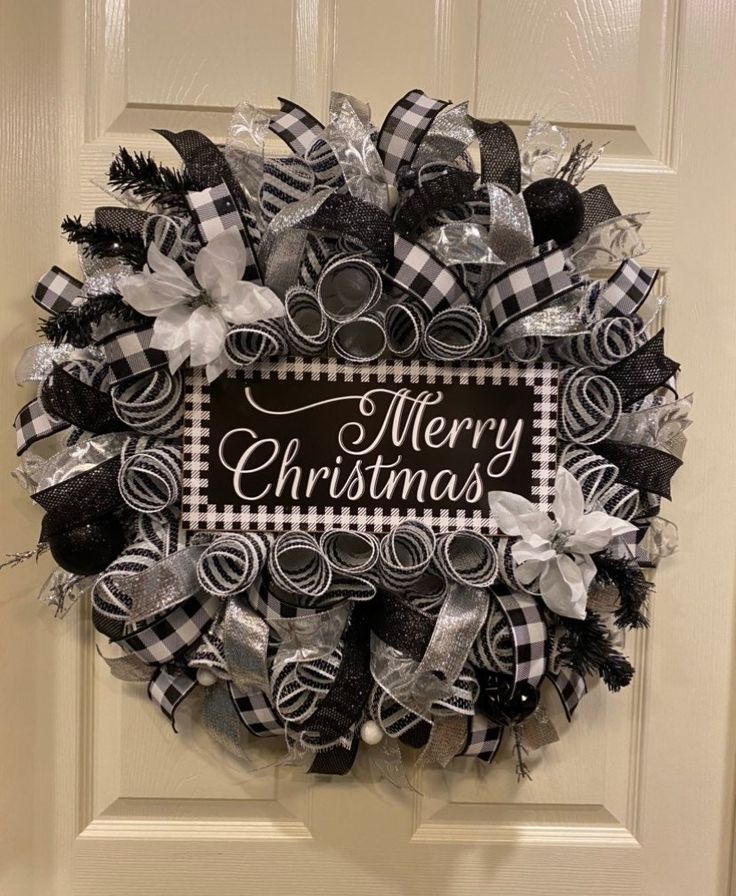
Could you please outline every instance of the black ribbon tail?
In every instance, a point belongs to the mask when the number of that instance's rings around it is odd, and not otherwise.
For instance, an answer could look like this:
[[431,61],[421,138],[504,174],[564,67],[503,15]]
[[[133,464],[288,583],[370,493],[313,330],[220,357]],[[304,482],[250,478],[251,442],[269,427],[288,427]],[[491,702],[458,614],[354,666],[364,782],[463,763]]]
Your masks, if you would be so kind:
[[484,183],[499,183],[510,188],[515,194],[521,191],[521,167],[518,143],[512,129],[504,121],[489,122],[469,117],[470,122],[477,136],[480,145],[481,167],[481,178]]
[[665,385],[680,369],[680,365],[664,354],[664,332],[662,328],[656,335],[630,355],[606,370],[606,375],[617,387],[622,399],[624,409],[640,400],[655,390]]
[[625,443],[613,440],[605,440],[595,445],[598,453],[618,467],[617,482],[670,499],[671,495],[670,487],[671,479],[682,464],[680,459],[668,453],[647,445]]

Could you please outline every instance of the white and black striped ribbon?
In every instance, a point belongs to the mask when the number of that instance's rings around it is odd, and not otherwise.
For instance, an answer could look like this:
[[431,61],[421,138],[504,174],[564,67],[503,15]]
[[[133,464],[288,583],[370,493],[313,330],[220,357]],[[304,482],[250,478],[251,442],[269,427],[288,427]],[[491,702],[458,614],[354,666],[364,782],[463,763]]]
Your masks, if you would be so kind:
[[174,505],[179,501],[182,472],[182,451],[180,445],[148,437],[131,437],[126,441],[121,454],[121,465],[118,478],[118,484],[121,496],[127,505],[133,509],[142,513],[158,513]]
[[334,190],[340,190],[345,187],[345,180],[342,168],[330,144],[323,139],[317,138],[307,151],[304,157],[309,164],[320,186],[330,188]]
[[494,542],[499,560],[499,578],[511,591],[525,593],[531,595],[538,595],[539,591],[535,591],[529,586],[525,585],[519,581],[516,575],[517,564],[513,556],[512,549],[515,539],[502,536],[495,536]]
[[385,311],[385,323],[387,346],[390,352],[395,356],[401,358],[410,358],[416,355],[419,351],[427,322],[430,316],[425,306],[415,301],[405,301],[392,304]]
[[471,305],[461,305],[440,312],[433,317],[424,330],[421,345],[423,356],[433,359],[449,361],[482,357],[489,348],[490,342],[487,327],[478,310]]
[[642,328],[640,323],[630,317],[613,317],[597,321],[590,330],[582,334],[566,337],[555,342],[552,347],[553,355],[566,363],[584,367],[604,368],[616,363],[634,352],[639,343],[639,338],[642,334]]
[[436,537],[431,529],[418,521],[410,520],[398,525],[382,538],[380,544],[378,565],[381,581],[388,587],[399,592],[418,581],[427,570],[434,556],[436,544]]
[[500,349],[509,360],[515,363],[530,364],[538,360],[542,357],[545,347],[544,340],[538,336],[524,336],[513,340]]
[[233,534],[218,536],[207,546],[198,560],[197,569],[197,577],[202,588],[209,593],[221,597],[226,597],[237,594],[249,588],[260,573],[266,561],[268,550],[268,543],[265,537],[255,533]]
[[382,284],[381,275],[377,267],[363,257],[355,256],[335,257],[329,260],[322,270],[316,286],[317,299],[325,315],[336,323],[344,323],[352,321],[366,314],[378,301],[382,294]]
[[180,374],[171,374],[165,369],[158,369],[126,383],[117,384],[111,391],[113,406],[116,416],[127,426],[140,433],[163,438],[177,438],[183,433],[183,381]]
[[498,558],[494,547],[489,538],[468,530],[460,530],[440,536],[437,540],[434,561],[441,572],[450,581],[469,588],[482,588],[490,586],[495,580],[498,572]]
[[387,343],[384,314],[376,312],[368,312],[353,320],[348,321],[336,325],[332,333],[330,344],[333,352],[343,359],[352,363],[367,363],[378,360],[384,353]]
[[310,289],[300,286],[293,286],[287,292],[284,298],[285,314],[284,323],[287,339],[294,353],[308,356],[322,354],[328,345],[330,337],[330,328],[328,320],[315,294]]
[[276,539],[269,554],[268,568],[274,584],[303,608],[317,607],[321,605],[332,584],[332,570],[325,554],[314,537],[307,532],[286,532]]
[[612,433],[618,423],[622,410],[622,400],[619,390],[609,378],[588,368],[570,368],[564,370],[560,379],[559,396],[560,407],[559,428],[561,437],[567,441],[582,445],[592,445],[605,439]]
[[268,223],[287,206],[308,197],[312,193],[315,182],[315,175],[310,165],[298,156],[283,158],[265,158],[263,165],[263,176],[259,191],[260,209],[264,222]]
[[283,317],[278,319],[260,321],[255,323],[233,327],[226,336],[224,345],[226,355],[231,364],[237,367],[248,367],[257,362],[274,358],[282,357],[288,354],[288,345]]
[[334,251],[334,239],[326,237],[316,233],[308,233],[305,240],[298,275],[299,283],[310,290],[314,289],[324,266]]
[[560,456],[560,464],[571,472],[580,484],[588,511],[602,507],[609,515],[631,520],[637,515],[640,503],[638,490],[629,486],[617,482],[619,470],[616,465],[582,446],[567,445]]

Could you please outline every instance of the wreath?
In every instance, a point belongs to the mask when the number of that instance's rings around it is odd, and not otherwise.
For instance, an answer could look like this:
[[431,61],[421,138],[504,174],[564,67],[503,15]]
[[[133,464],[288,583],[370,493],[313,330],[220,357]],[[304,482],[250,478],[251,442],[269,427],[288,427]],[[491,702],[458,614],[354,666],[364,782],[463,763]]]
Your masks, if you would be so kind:
[[[83,281],[53,266],[33,290],[44,341],[25,350],[17,368],[17,382],[37,384],[37,394],[16,415],[18,481],[45,514],[36,548],[9,557],[11,565],[48,550],[58,565],[40,593],[61,616],[81,597],[90,602],[94,628],[111,642],[105,660],[116,678],[147,683],[149,697],[172,723],[186,698],[200,691],[202,723],[217,742],[246,758],[256,737],[282,737],[289,760],[305,758],[310,773],[348,774],[361,747],[393,783],[407,783],[405,759],[413,750],[416,766],[446,765],[457,755],[491,763],[508,731],[519,777],[528,777],[528,753],[558,739],[544,702],[559,697],[569,721],[594,678],[615,692],[630,683],[634,670],[622,651],[624,631],[645,626],[651,585],[644,572],[676,548],[676,530],[659,512],[681,460],[691,400],[676,393],[678,366],[664,353],[664,334],[652,326],[664,301],[653,289],[658,272],[640,267],[642,214],[621,214],[605,186],[578,187],[602,152],[542,119],[534,119],[520,145],[508,124],[473,119],[466,108],[411,90],[394,105],[378,131],[365,104],[345,94],[332,94],[327,126],[287,99],[274,115],[241,103],[222,145],[193,130],[157,132],[182,156],[181,170],[121,147],[108,170],[113,205],[97,208],[92,222],[66,217],[61,229],[78,248]],[[396,510],[337,516],[264,512],[243,492],[242,519],[229,506],[199,516],[195,484],[212,473],[201,448],[209,392],[233,383],[280,382],[289,394],[296,372],[315,369],[330,382],[454,383],[461,397],[525,382],[545,395],[528,452],[547,476],[505,490],[480,473],[464,492],[426,500],[422,514]],[[270,131],[282,138],[292,153],[272,158],[263,150]],[[302,398],[318,383],[299,373]],[[44,438],[53,446],[43,456],[31,447]],[[463,500],[475,502],[473,512],[457,511]],[[308,437],[320,446],[318,427]]]

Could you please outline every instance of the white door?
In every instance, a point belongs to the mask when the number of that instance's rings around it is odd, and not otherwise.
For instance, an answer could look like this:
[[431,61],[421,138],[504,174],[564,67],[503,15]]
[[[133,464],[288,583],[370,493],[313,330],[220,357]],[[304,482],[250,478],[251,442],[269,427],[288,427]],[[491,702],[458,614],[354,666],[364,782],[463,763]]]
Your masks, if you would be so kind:
[[[666,316],[669,353],[684,364],[683,384],[697,393],[696,420],[670,515],[679,524],[682,549],[658,571],[651,631],[626,645],[638,672],[635,685],[616,697],[594,687],[570,727],[554,712],[562,739],[533,761],[533,781],[518,785],[508,755],[487,768],[457,762],[446,772],[423,773],[415,793],[368,780],[315,780],[289,767],[248,771],[184,721],[175,736],[137,686],[120,684],[95,655],[87,609],[79,606],[61,621],[33,600],[47,564],[3,573],[1,790],[4,799],[0,891],[5,896],[172,894],[471,894],[574,896],[718,896],[728,891],[732,817],[735,482],[733,472],[736,318],[733,312],[736,225],[736,4],[726,0],[369,0],[3,0],[0,38],[2,241],[2,419],[10,423],[21,400],[11,375],[22,346],[32,341],[35,322],[28,291],[52,262],[74,270],[73,251],[58,237],[58,220],[79,208],[88,216],[101,197],[96,186],[118,144],[170,157],[152,127],[198,128],[215,137],[224,133],[230,108],[244,98],[269,108],[284,94],[323,117],[333,87],[369,101],[379,122],[392,100],[414,86],[440,97],[470,98],[473,115],[523,125],[537,112],[610,144],[596,171],[624,210],[653,212],[645,231],[649,264],[663,268],[662,288],[672,296]],[[3,552],[34,545],[40,519],[7,476],[15,462],[9,431],[1,444],[5,490]],[[267,747],[255,764],[268,765],[275,756]]]

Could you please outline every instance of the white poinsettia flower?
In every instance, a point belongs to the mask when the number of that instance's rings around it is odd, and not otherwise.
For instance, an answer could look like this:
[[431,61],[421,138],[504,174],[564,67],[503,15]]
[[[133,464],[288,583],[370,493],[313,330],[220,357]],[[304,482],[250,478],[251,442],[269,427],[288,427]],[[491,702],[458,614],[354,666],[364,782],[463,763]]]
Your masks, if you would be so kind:
[[120,290],[124,300],[142,314],[154,317],[152,346],[168,353],[170,371],[175,372],[188,358],[193,366],[206,366],[208,381],[216,378],[227,366],[223,343],[230,327],[283,316],[285,312],[283,304],[276,294],[265,286],[242,280],[247,260],[244,244],[238,230],[231,227],[214,238],[198,252],[194,264],[194,280],[187,275],[177,262],[166,256],[152,243],[148,249],[146,266],[142,272],[120,280]]
[[524,586],[535,583],[545,604],[557,615],[580,619],[585,618],[588,590],[596,574],[596,567],[591,555],[604,549],[614,538],[636,530],[634,524],[600,511],[585,512],[583,493],[575,477],[564,467],[558,467],[556,479],[556,492],[552,508],[553,519],[523,497],[507,492],[490,492],[488,497],[491,510],[502,532],[520,538],[512,547],[512,554],[517,567],[516,576]]

